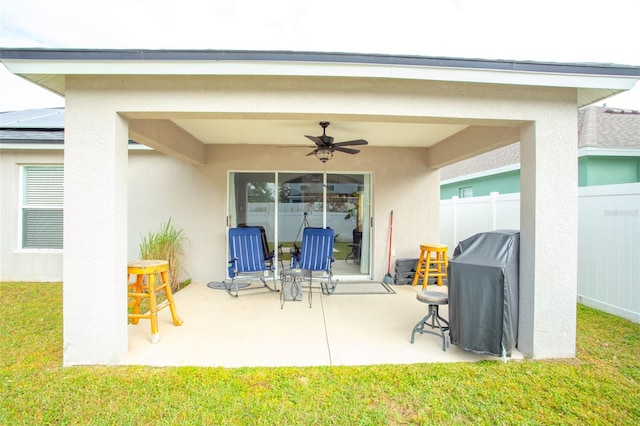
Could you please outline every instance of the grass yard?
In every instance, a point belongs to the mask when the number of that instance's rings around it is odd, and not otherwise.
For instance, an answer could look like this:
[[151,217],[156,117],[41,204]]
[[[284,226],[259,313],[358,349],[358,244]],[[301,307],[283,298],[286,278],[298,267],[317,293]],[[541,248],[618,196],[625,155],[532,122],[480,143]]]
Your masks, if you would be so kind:
[[131,425],[137,424],[172,425],[184,424],[291,425],[484,424],[597,424],[640,425],[640,325],[582,306],[578,307],[577,358],[560,360],[462,363],[344,367],[248,368],[235,369],[182,367],[168,368],[86,366],[62,368],[62,284],[0,283],[1,355],[0,425],[66,424]]

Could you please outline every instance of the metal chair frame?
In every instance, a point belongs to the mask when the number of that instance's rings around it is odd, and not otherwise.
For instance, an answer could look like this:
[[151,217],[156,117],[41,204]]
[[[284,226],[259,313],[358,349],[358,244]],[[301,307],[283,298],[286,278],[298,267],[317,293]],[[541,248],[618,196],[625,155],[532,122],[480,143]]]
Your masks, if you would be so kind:
[[332,266],[335,260],[333,256],[334,242],[335,231],[330,228],[320,228],[306,227],[303,232],[298,268],[310,271],[309,298],[309,305],[311,306],[312,293],[311,288],[311,284],[314,279],[314,272],[321,272],[320,283],[323,294],[331,294],[335,289],[337,282],[333,282]]
[[[225,286],[230,295],[238,297],[238,292],[244,290],[252,290],[261,288],[263,287],[251,287],[239,288],[238,281],[243,280],[252,280],[259,279],[263,284],[263,286],[272,291],[277,291],[273,260],[274,253],[271,253],[269,258],[265,259],[263,248],[263,237],[259,227],[229,228],[229,253],[230,257],[228,271],[231,281],[230,285]],[[273,288],[267,284],[267,278],[273,279]],[[235,295],[231,292],[235,287]]]

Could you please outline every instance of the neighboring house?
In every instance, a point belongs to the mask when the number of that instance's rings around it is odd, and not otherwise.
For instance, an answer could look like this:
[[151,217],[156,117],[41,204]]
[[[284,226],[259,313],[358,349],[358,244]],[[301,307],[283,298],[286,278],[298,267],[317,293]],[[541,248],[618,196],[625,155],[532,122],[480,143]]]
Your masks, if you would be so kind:
[[[611,107],[589,106],[578,111],[578,215],[578,300],[582,303],[634,321],[640,322],[640,304],[638,262],[630,259],[640,259],[640,251],[637,243],[640,239],[638,189],[640,182],[640,111],[616,109]],[[521,214],[517,207],[520,196],[520,144],[516,143],[441,169],[441,216],[451,218],[441,221],[441,238],[443,243],[451,245],[476,233],[498,228],[519,228]],[[593,253],[600,253],[598,263],[593,260]],[[617,264],[615,268],[602,268],[609,264]]]
[[[612,184],[640,182],[640,111],[619,109],[610,107],[591,106],[578,110],[578,183],[580,187]],[[520,192],[520,143],[518,142],[443,168],[441,172],[441,199],[449,199],[454,196],[463,198],[473,196],[484,196],[494,192],[503,194]]]
[[[332,226],[332,208],[347,208],[347,203],[329,203],[332,189],[346,182],[355,184],[359,225],[362,230],[361,261],[354,276],[359,279],[381,279],[386,272],[390,210],[394,212],[394,250],[396,257],[415,257],[421,243],[439,239],[440,171],[445,166],[520,141],[522,169],[519,351],[532,358],[567,357],[575,355],[575,299],[577,283],[577,221],[576,212],[578,179],[574,169],[577,138],[576,110],[631,88],[640,78],[640,67],[599,64],[565,64],[449,58],[302,52],[28,49],[0,49],[0,59],[10,71],[65,97],[63,278],[64,365],[118,363],[128,349],[125,284],[127,261],[137,254],[135,240],[171,217],[190,240],[187,252],[191,278],[200,283],[225,278],[227,262],[227,229],[248,220],[256,189],[273,188],[279,195],[294,187],[313,191],[300,196],[308,200],[311,226]],[[27,262],[43,253],[23,249],[17,233],[20,208],[20,195],[22,166],[58,163],[61,152],[2,149],[2,250],[10,252],[12,263]],[[320,121],[331,121],[327,134],[339,141],[364,139],[370,142],[356,156],[337,151],[330,161],[321,163],[310,151],[307,135],[320,135]],[[263,217],[277,243],[290,219],[300,224],[299,203],[279,202],[277,197]],[[129,139],[154,150],[129,150]],[[12,234],[5,236],[5,219],[13,221]]]

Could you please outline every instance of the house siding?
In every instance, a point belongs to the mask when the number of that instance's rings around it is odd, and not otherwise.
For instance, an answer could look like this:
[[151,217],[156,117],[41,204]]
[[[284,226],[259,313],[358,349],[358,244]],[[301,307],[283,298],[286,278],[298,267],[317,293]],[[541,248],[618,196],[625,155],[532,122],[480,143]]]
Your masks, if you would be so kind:
[[579,186],[583,187],[587,186],[608,185],[640,182],[640,156],[636,157],[610,157],[586,156],[579,159]]
[[[582,156],[578,160],[578,177],[579,187],[633,183],[640,182],[640,157],[626,157],[594,156]],[[450,199],[454,196],[459,196],[462,188],[473,187],[473,196],[486,196],[493,192],[497,192],[501,194],[520,193],[520,170],[515,170],[510,172],[500,173],[441,185],[441,200]]]
[[472,187],[473,191],[473,196],[484,196],[488,195],[492,192],[498,192],[502,194],[512,193],[516,193],[520,192],[520,172],[517,170],[478,178],[465,180],[449,184],[442,185],[440,189],[441,193],[441,199],[449,199],[455,196],[460,196],[460,189],[468,187]]

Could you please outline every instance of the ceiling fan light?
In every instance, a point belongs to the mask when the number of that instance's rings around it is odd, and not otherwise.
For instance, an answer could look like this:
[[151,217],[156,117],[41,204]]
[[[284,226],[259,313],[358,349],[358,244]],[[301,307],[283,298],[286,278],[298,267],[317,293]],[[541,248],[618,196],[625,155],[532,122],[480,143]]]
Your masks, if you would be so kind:
[[331,159],[333,157],[333,153],[332,150],[324,148],[320,148],[316,150],[315,155],[320,161],[324,163]]

